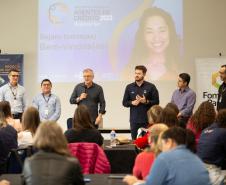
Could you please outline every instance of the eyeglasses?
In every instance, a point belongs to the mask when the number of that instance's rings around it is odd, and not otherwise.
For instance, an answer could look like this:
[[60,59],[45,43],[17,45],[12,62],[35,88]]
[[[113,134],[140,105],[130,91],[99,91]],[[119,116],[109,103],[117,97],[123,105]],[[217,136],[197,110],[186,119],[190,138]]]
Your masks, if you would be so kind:
[[83,78],[89,78],[93,76],[90,75],[86,75],[88,76],[83,76]]

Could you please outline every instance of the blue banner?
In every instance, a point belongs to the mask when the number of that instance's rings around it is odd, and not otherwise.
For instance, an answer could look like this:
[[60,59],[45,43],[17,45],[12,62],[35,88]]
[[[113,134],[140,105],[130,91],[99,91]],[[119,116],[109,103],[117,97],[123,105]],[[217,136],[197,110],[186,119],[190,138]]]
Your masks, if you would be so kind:
[[20,85],[23,85],[23,54],[0,54],[0,86],[1,86],[9,82],[8,75],[8,74],[11,69],[15,69],[19,70],[20,75],[19,82]]

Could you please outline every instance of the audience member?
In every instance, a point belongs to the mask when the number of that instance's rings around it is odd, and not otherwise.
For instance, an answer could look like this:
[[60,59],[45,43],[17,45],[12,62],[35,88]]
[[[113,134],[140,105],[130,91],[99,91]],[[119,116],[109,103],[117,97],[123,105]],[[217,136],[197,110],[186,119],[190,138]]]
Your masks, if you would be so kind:
[[25,145],[32,145],[33,143],[33,136],[34,136],[37,129],[40,123],[40,119],[38,110],[34,107],[28,107],[23,114],[22,119],[22,127],[23,131],[19,132],[18,135],[18,146]]
[[165,107],[162,111],[160,115],[158,120],[156,121],[159,123],[163,123],[167,125],[169,127],[178,126],[178,120],[176,112],[171,108],[167,107]]
[[26,159],[24,164],[23,173],[23,177],[26,185],[38,185],[42,184],[55,185],[64,185],[69,184],[84,185],[83,174],[82,176],[80,165],[77,159],[70,156],[66,140],[59,125],[55,122],[48,121],[50,122],[45,122],[41,124],[38,128],[34,138],[34,145],[39,151],[31,157]]
[[161,106],[157,105],[155,105],[151,107],[147,112],[148,121],[149,127],[147,130],[146,135],[145,133],[142,137],[138,137],[135,141],[134,139],[134,143],[139,149],[143,149],[148,146],[148,138],[150,134],[149,135],[149,130],[153,124],[154,125],[156,122],[157,124],[157,120],[162,111],[163,110]]
[[133,175],[142,180],[142,179],[146,179],[146,177],[148,174],[154,161],[155,157],[160,153],[160,149],[158,143],[157,143],[160,133],[168,129],[168,127],[164,124],[156,124],[152,126],[151,125],[148,141],[149,139],[150,148],[142,152],[137,155],[133,169]]
[[216,122],[211,125],[202,131],[197,148],[197,153],[200,158],[205,162],[208,170],[209,171],[211,180],[213,184],[220,184],[225,174],[223,176],[221,169],[225,168],[226,145],[226,109],[221,109],[221,111],[220,109],[216,118]]
[[166,108],[170,108],[174,110],[177,115],[178,115],[179,111],[178,107],[177,106],[177,105],[171,102],[170,103],[166,103],[168,104],[164,107]]
[[3,112],[4,115],[7,123],[16,129],[17,132],[20,132],[22,129],[22,127],[19,119],[15,119],[12,117],[10,105],[8,101],[1,101],[0,104],[0,111]]
[[196,140],[196,144],[198,143],[202,130],[203,130],[209,126],[214,122],[216,115],[216,113],[213,105],[211,102],[205,101],[200,104],[198,108],[195,112],[191,117],[188,122],[186,127],[192,131],[195,135]]
[[81,104],[80,106],[79,104],[75,111],[73,121],[73,128],[66,131],[65,133],[68,143],[81,142],[90,142],[98,144],[100,146],[104,145],[103,144],[103,138],[100,133],[94,126],[92,123],[91,118],[89,111],[89,110],[85,105]]
[[11,149],[13,149],[17,148],[17,133],[15,129],[7,123],[3,113],[1,111],[0,114],[0,174],[5,173],[6,173],[7,167],[7,158],[9,153]]
[[149,175],[147,179],[146,183],[144,181],[139,183],[139,181],[136,177],[132,176],[127,176],[122,180],[130,185],[136,184],[140,184],[144,183],[147,185],[184,185],[182,184],[191,185],[210,185],[208,173],[205,166],[199,158],[188,149],[186,147],[186,142],[187,144],[186,137],[187,135],[185,129],[178,127],[172,127],[164,132],[161,137],[162,152],[155,160]]

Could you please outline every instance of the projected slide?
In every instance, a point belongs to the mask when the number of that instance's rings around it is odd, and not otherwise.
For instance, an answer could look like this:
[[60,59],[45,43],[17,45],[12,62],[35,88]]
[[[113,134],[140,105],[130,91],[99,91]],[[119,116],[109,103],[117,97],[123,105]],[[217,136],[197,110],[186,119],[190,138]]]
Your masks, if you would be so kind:
[[182,46],[183,36],[183,8],[182,0],[98,0],[66,0],[62,1],[50,0],[39,1],[39,21],[38,44],[38,79],[49,78],[54,82],[74,82],[81,81],[83,68],[91,68],[95,71],[95,81],[121,81],[130,80],[131,75],[133,77],[135,65],[145,65],[148,69],[147,77],[151,80],[170,80],[175,77],[183,50]]

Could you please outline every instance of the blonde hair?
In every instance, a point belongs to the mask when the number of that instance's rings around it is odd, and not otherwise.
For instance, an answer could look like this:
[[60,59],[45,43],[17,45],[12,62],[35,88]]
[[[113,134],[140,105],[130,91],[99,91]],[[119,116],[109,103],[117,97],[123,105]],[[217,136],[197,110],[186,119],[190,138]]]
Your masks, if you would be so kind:
[[158,105],[155,105],[153,106],[147,111],[148,121],[150,121],[150,117],[152,119],[153,123],[157,123],[157,119],[158,120],[161,113],[163,109],[162,107]]
[[62,155],[70,156],[67,144],[67,141],[60,126],[55,122],[53,121],[47,121],[42,123],[41,123],[36,132],[34,139],[34,145],[37,149],[41,149],[48,152],[52,152]]
[[168,130],[168,126],[167,125],[162,123],[157,123],[159,124],[153,124],[155,125],[151,126],[149,130],[150,134],[148,139],[155,144],[154,148],[152,148],[150,149],[154,152],[155,156],[158,156],[160,152],[161,154],[162,149],[161,144],[161,139],[160,139],[163,132],[167,130]]

